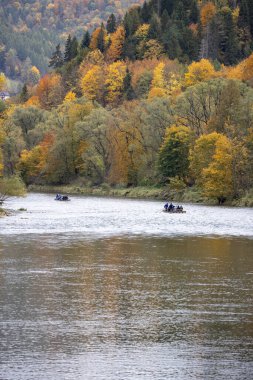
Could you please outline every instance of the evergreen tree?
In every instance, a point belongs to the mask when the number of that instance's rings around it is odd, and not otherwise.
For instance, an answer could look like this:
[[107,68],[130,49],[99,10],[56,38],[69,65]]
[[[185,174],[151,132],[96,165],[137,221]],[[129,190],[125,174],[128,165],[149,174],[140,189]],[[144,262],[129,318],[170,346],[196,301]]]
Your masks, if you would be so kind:
[[161,25],[162,31],[166,30],[167,27],[170,19],[169,20],[169,15],[167,10],[165,9],[162,14],[161,19]]
[[239,17],[239,26],[241,27],[248,28],[250,31],[252,37],[253,35],[253,13],[252,0],[239,0],[238,3],[240,4],[238,4],[240,8]]
[[112,13],[109,17],[107,21],[106,28],[108,32],[109,33],[113,33],[117,30],[116,29],[117,24],[115,15]]
[[51,58],[49,62],[49,67],[56,68],[58,68],[62,66],[63,64],[63,59],[60,44],[58,44],[54,53],[53,53]]
[[148,23],[150,19],[151,16],[150,7],[147,3],[146,1],[145,1],[141,9],[140,16],[141,14],[141,18],[144,23]]
[[190,7],[190,10],[189,21],[193,23],[198,23],[199,21],[199,8],[197,3],[196,0],[192,0]]
[[29,98],[29,96],[27,86],[25,83],[22,88],[22,90],[20,94],[20,99],[22,103],[25,103]]
[[86,31],[83,37],[81,44],[81,48],[88,48],[90,44],[90,35],[88,31]]
[[152,16],[150,23],[149,35],[148,33],[148,35],[150,39],[159,39],[161,34],[161,25],[159,17],[154,13]]
[[168,14],[171,16],[173,12],[175,0],[162,0],[161,6],[162,8],[162,10],[167,10]]
[[103,23],[102,22],[101,26],[98,36],[97,44],[97,48],[103,53],[105,50],[105,32]]
[[71,42],[70,51],[70,55],[71,59],[73,59],[77,56],[78,52],[78,42],[76,37],[74,36]]
[[220,60],[226,65],[231,65],[237,62],[239,49],[237,36],[236,29],[233,19],[232,13],[230,9],[226,8],[221,11],[221,18],[220,41],[220,45],[219,43],[220,51]]
[[126,70],[126,74],[124,78],[123,85],[123,90],[126,100],[131,100],[135,98],[135,95],[134,90],[131,83],[132,79],[131,73],[130,72],[128,68]]
[[70,35],[69,34],[65,45],[64,60],[64,62],[69,62],[72,58],[71,51],[72,39]]
[[174,20],[178,20],[179,21],[183,24],[187,25],[189,24],[188,11],[186,7],[183,3],[182,1],[178,1],[175,5],[172,16]]

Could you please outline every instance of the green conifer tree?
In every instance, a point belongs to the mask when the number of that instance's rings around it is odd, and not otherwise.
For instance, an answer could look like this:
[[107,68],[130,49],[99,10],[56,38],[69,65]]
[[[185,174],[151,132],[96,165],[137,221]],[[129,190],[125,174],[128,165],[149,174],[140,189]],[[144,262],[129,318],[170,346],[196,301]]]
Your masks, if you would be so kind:
[[49,67],[56,68],[58,68],[62,66],[63,64],[63,59],[60,44],[58,44],[55,51],[52,55],[49,62]]
[[99,34],[98,33],[97,48],[103,53],[105,50],[105,45],[104,41],[105,33],[103,22],[101,25],[101,26]]
[[22,90],[20,94],[20,99],[22,103],[25,103],[29,98],[28,89],[26,84],[24,84],[22,88]]
[[74,36],[71,42],[70,51],[70,55],[71,59],[73,59],[77,56],[78,52],[78,41],[76,37]]
[[88,48],[90,44],[90,35],[88,31],[86,31],[83,37],[81,44],[81,48]]
[[130,72],[128,68],[126,70],[126,74],[124,78],[123,85],[123,90],[126,100],[131,100],[135,98],[135,96],[134,89],[133,89],[131,81],[132,81],[132,77]]
[[107,21],[106,28],[108,33],[114,33],[116,30],[117,24],[115,15],[112,13],[109,17]]
[[68,36],[65,46],[64,58],[64,62],[69,62],[72,58],[71,52],[72,48],[71,50],[72,40],[71,35],[68,35]]

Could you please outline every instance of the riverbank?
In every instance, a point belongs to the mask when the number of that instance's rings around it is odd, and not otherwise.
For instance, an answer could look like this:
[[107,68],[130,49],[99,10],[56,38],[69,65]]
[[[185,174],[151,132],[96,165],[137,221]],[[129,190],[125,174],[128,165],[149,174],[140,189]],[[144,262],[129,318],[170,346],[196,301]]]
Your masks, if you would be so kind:
[[0,217],[3,217],[7,215],[7,213],[1,206],[0,208]]
[[162,187],[132,187],[128,188],[124,187],[110,187],[105,184],[100,186],[94,187],[87,187],[71,185],[53,186],[47,186],[33,185],[29,186],[28,191],[50,193],[75,194],[91,196],[103,196],[124,198],[143,199],[171,200],[174,201],[182,202],[203,203],[214,204],[216,203],[211,201],[208,203],[208,199],[205,199],[195,190],[173,192],[169,191],[168,188]]
[[[199,190],[193,187],[177,191],[168,189],[168,187],[133,187],[129,188],[121,187],[114,188],[105,184],[97,187],[88,187],[76,185],[48,186],[33,185],[29,186],[28,190],[33,192],[56,193],[60,193],[72,195],[101,196],[125,198],[142,199],[155,199],[163,201],[167,200],[182,203],[192,203],[208,205],[216,205],[217,201],[214,199],[209,199],[204,197]],[[247,207],[253,207],[253,194],[249,194],[235,201],[228,201],[224,204],[228,206]]]

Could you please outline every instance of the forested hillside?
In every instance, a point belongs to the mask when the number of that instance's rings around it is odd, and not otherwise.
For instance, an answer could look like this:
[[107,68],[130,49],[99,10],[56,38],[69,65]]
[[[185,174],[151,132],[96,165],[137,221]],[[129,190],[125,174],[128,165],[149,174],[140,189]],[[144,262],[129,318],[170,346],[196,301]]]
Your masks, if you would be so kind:
[[57,42],[64,41],[69,33],[74,34],[81,38],[85,30],[91,30],[107,20],[110,14],[113,13],[118,17],[122,17],[129,6],[133,4],[137,4],[143,2],[141,0],[49,0],[1,0],[0,5],[0,71],[3,71],[9,77],[13,79],[20,79],[24,82],[26,78],[25,72],[32,66],[36,66],[43,75],[48,69],[48,59],[52,52],[53,48]]
[[[40,79],[34,67],[31,71],[20,95],[4,103],[0,101],[0,171],[2,176],[20,175],[26,184],[58,185],[76,182],[81,186],[105,186],[118,187],[143,186],[166,186],[171,195],[183,193],[190,189],[210,199],[233,201],[244,197],[246,204],[253,204],[253,67],[251,10],[249,1],[198,1],[193,0],[175,1],[171,0],[151,1],[140,7],[131,8],[120,22],[112,13],[105,23],[82,35],[81,40],[72,34],[68,36],[64,45],[57,45],[50,58],[50,71]],[[0,78],[0,86],[4,89],[5,79],[4,74]]]

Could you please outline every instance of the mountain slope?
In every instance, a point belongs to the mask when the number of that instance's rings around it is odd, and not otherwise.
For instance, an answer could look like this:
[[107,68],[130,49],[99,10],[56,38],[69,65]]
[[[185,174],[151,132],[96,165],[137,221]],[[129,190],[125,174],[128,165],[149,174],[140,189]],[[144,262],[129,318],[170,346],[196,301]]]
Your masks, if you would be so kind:
[[122,17],[130,5],[142,3],[142,0],[71,0],[2,0],[0,6],[0,70],[6,73],[9,77],[14,78],[25,79],[21,71],[27,71],[27,66],[34,65],[43,73],[47,72],[48,64],[48,59],[57,42],[61,41],[65,41],[68,34],[74,34],[80,38],[86,29],[91,30],[101,24],[101,22],[106,21],[111,13]]

